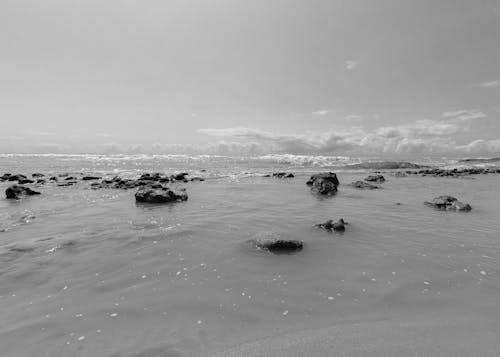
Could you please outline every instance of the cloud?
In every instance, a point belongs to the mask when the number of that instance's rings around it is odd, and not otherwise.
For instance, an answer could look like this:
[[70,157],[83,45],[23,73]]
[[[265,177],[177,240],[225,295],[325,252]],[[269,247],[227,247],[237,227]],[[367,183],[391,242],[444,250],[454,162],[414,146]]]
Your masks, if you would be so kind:
[[258,151],[269,153],[314,154],[357,154],[361,155],[388,154],[421,154],[496,153],[500,152],[500,140],[475,140],[467,144],[458,144],[454,138],[455,134],[469,131],[471,122],[486,117],[484,113],[474,110],[456,110],[442,113],[439,119],[420,119],[403,125],[382,127],[367,131],[360,127],[353,127],[347,130],[330,131],[319,134],[312,133],[302,134],[282,134],[249,128],[202,129],[197,131],[212,136],[230,138],[237,140],[239,144],[252,143],[258,147]]
[[454,110],[456,111],[451,111],[443,112],[442,115],[443,118],[448,118],[452,119],[465,121],[479,119],[486,117],[486,116],[483,112],[476,110]]
[[354,114],[350,114],[344,117],[344,119],[351,121],[360,120],[363,118],[359,115]]
[[314,115],[323,116],[327,115],[330,111],[331,110],[323,109],[318,109],[320,110],[313,111],[312,114]]
[[479,86],[479,87],[484,88],[500,88],[500,80],[496,80],[492,81],[489,81],[480,83]]
[[358,66],[360,62],[357,60],[346,60],[344,63],[344,68],[347,70],[353,70]]

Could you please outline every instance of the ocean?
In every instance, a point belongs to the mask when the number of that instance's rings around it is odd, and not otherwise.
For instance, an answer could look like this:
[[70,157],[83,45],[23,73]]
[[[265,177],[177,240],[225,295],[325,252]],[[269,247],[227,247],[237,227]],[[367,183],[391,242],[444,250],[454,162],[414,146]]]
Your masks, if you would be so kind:
[[[154,205],[137,204],[134,198],[135,189],[91,189],[88,181],[64,188],[55,184],[29,185],[42,195],[7,201],[3,193],[12,182],[0,182],[0,347],[2,356],[282,356],[390,356],[497,356],[500,349],[500,174],[441,177],[414,175],[398,178],[386,165],[348,157],[273,155],[250,158],[242,157],[161,155],[0,155],[0,172],[54,175],[62,174],[134,177],[144,172],[176,173],[185,171],[206,181],[173,184],[187,189],[188,201]],[[313,194],[305,183],[312,173],[335,171],[340,181],[337,195],[324,197]],[[251,245],[249,241],[270,238],[302,240],[305,248],[295,254],[276,255]],[[452,195],[473,206],[470,212],[439,211],[423,204],[439,195]],[[450,168],[500,166],[500,160],[438,160],[414,160],[415,163]],[[377,190],[360,190],[348,185],[367,176],[381,166],[386,180]],[[343,233],[329,232],[313,226],[318,223],[341,218],[349,223]],[[293,172],[294,178],[278,179],[264,175],[279,172]]]

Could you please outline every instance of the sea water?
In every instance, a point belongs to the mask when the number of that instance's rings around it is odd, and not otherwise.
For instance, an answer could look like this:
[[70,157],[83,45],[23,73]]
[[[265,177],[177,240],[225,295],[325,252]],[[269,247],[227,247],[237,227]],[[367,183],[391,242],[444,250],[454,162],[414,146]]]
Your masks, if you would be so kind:
[[[357,190],[348,183],[366,177],[368,170],[347,170],[344,165],[361,161],[346,158],[274,156],[253,158],[162,156],[4,155],[0,158],[0,171],[13,173],[80,174],[132,177],[143,172],[189,172],[207,181],[178,184],[187,189],[189,201],[163,205],[137,205],[133,190],[104,189],[92,190],[85,181],[69,188],[48,184],[34,188],[43,194],[14,201],[0,198],[0,343],[1,356],[210,356],[242,343],[330,326],[352,326],[365,323],[420,323],[426,326],[449,326],[450,331],[470,331],[471,337],[500,332],[500,175],[479,175],[462,178],[396,177],[389,172],[383,173],[387,180],[379,190]],[[322,198],[312,194],[305,183],[311,173],[335,170],[341,183],[337,195]],[[268,238],[303,240],[304,249],[296,254],[276,255],[256,248],[247,241]],[[438,211],[422,203],[443,193],[472,204],[473,210],[467,213]],[[315,228],[314,224],[341,217],[349,223],[344,233],[333,233]],[[262,176],[275,171],[293,172],[296,176],[285,180]],[[4,181],[0,186],[2,194],[10,183]]]

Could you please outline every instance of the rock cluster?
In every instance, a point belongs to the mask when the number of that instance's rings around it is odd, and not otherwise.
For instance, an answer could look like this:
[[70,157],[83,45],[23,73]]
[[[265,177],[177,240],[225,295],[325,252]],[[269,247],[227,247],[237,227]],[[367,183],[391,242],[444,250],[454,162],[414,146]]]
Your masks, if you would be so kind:
[[450,169],[434,168],[418,170],[397,171],[394,176],[403,175],[418,175],[422,176],[445,177],[460,177],[472,175],[487,174],[496,174],[500,173],[500,168],[458,168]]
[[184,201],[188,199],[187,193],[183,190],[175,191],[167,187],[155,188],[147,187],[143,188],[136,192],[135,196],[136,202],[147,203],[166,203],[180,201]]
[[268,174],[264,175],[264,177],[268,177],[283,178],[293,178],[296,176],[292,173],[282,172],[275,172],[277,173]]

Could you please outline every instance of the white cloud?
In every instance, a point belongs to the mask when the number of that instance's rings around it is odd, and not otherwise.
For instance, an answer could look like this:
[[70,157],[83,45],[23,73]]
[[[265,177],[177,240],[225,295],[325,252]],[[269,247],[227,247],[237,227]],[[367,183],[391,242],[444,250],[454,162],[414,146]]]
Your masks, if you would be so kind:
[[500,80],[492,80],[494,81],[489,81],[483,82],[479,84],[479,87],[484,88],[500,88]]
[[363,118],[359,115],[354,114],[350,114],[346,116],[343,118],[349,121],[361,120]]
[[312,114],[314,115],[323,116],[327,115],[330,111],[331,110],[323,109],[318,109],[320,110],[313,111]]
[[352,60],[346,60],[344,63],[344,68],[347,70],[354,70],[359,64],[360,63],[359,60],[354,60],[350,59]]
[[331,131],[319,134],[310,133],[306,134],[278,134],[250,128],[203,129],[198,131],[213,136],[236,138],[240,143],[255,143],[260,150],[268,153],[272,152],[296,154],[363,154],[367,155],[379,153],[398,154],[446,154],[469,153],[500,153],[500,140],[475,140],[468,144],[458,144],[454,138],[454,134],[468,131],[472,121],[485,117],[484,113],[472,110],[458,110],[443,113],[438,120],[422,119],[402,125],[381,127],[368,132],[359,127],[353,127],[348,130],[336,131]]
[[451,111],[443,112],[442,115],[443,118],[447,118],[466,121],[470,120],[479,119],[486,117],[486,116],[483,112],[476,110],[454,110],[456,111]]

